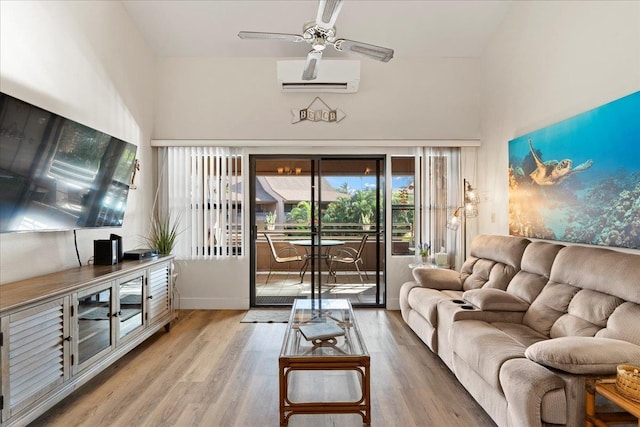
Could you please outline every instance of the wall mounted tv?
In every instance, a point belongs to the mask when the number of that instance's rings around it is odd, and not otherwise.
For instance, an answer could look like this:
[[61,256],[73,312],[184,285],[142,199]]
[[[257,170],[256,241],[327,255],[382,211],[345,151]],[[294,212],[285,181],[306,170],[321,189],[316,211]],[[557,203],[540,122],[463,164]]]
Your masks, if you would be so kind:
[[136,153],[136,146],[0,92],[0,232],[55,231],[105,227],[122,227],[123,220]]

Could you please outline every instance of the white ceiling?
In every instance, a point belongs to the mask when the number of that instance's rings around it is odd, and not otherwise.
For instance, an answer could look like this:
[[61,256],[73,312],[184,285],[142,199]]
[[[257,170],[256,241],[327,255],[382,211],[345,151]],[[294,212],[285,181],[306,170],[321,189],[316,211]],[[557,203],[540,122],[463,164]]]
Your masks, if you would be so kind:
[[[161,57],[304,57],[311,47],[305,43],[294,43],[276,40],[241,40],[236,36],[240,30],[302,34],[303,23],[315,19],[318,3],[314,0],[236,0],[232,1],[124,0],[124,6],[154,52]],[[498,26],[503,20],[511,2],[502,0],[441,1],[413,0],[346,0],[337,19],[336,34],[338,38],[345,38],[395,49],[394,58],[429,57],[479,57]],[[326,51],[325,56],[346,56],[331,48]]]

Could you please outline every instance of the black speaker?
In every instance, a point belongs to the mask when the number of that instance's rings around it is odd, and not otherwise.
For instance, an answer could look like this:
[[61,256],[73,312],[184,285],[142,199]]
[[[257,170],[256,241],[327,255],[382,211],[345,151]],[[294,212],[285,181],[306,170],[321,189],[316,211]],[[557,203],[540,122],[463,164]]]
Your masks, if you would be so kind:
[[118,240],[94,240],[94,265],[113,265],[118,263]]
[[124,253],[122,241],[122,237],[118,235],[114,234],[110,234],[110,240],[113,240],[117,241],[118,247],[117,254],[118,252],[118,262],[121,262],[124,258]]

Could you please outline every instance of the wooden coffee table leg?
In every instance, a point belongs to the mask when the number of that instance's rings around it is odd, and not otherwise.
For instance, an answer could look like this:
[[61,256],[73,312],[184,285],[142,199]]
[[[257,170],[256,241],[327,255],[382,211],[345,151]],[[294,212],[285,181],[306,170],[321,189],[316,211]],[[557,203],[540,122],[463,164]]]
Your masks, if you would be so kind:
[[593,421],[595,413],[595,386],[593,380],[587,379],[585,385],[585,427],[594,427]]
[[280,358],[279,363],[279,390],[280,398],[279,396],[280,408],[280,426],[288,426],[288,419],[285,415],[285,402],[287,391],[287,376],[285,372],[287,368],[286,367],[286,362]]
[[367,357],[363,362],[364,372],[362,388],[363,396],[365,400],[365,406],[364,410],[365,412],[365,416],[363,416],[363,421],[365,425],[370,425],[371,421],[371,411],[370,388],[370,361]]

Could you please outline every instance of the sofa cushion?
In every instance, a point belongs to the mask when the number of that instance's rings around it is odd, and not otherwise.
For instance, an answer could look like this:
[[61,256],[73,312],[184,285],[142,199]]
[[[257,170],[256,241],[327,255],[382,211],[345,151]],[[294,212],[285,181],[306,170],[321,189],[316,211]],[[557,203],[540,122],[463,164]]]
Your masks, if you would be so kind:
[[562,337],[539,342],[528,347],[524,354],[527,358],[539,364],[574,374],[585,375],[608,375],[616,373],[616,367],[621,364],[640,364],[640,346],[624,341],[605,338],[579,337]]
[[463,299],[469,302],[482,310],[499,311],[525,311],[529,308],[529,304],[518,297],[498,289],[488,288],[482,289],[475,289],[464,292]]
[[533,302],[523,318],[523,323],[542,334],[549,336],[552,327],[559,317],[566,313],[573,297],[580,289],[576,287],[564,284],[549,282],[544,288],[540,294]]
[[499,377],[501,366],[505,361],[516,358],[524,358],[525,347],[508,335],[486,322],[474,320],[465,320],[454,322],[450,336],[453,352],[469,367],[489,385],[502,392]]
[[498,322],[492,322],[491,325],[506,334],[526,348],[535,343],[548,339],[547,337],[523,324],[519,323],[496,321]]
[[461,268],[460,275],[464,290],[475,289],[483,287],[489,287],[505,290],[514,276],[520,269],[520,264],[523,252],[530,242],[528,239],[503,236],[478,235],[473,241],[470,248],[470,255]]
[[543,276],[526,271],[520,270],[510,282],[507,288],[507,292],[520,298],[530,304],[531,304],[540,293],[544,287],[548,282],[548,276]]
[[619,305],[625,302],[619,298],[596,291],[584,289],[576,293],[572,299],[567,309],[567,314],[562,316],[555,322],[550,331],[551,338],[556,338],[566,336],[580,336],[593,337],[601,329],[606,326],[609,317]]
[[440,291],[447,297],[451,299],[462,299],[463,291],[445,290]]
[[617,339],[627,341],[640,346],[640,327],[629,327],[632,325],[640,325],[640,305],[629,302],[625,302],[617,307],[610,316],[607,323],[607,327],[599,331],[596,335],[597,337]]
[[588,289],[615,296],[624,300],[640,304],[640,288],[639,284],[640,270],[640,256],[601,248],[577,246],[569,246],[562,249],[558,254],[551,270],[550,281],[577,286],[583,289]]
[[410,307],[424,317],[428,323],[435,327],[437,324],[437,305],[439,300],[446,299],[450,299],[444,294],[438,290],[427,288],[415,288],[408,294],[408,300]]
[[520,269],[521,261],[525,248],[531,243],[528,239],[510,236],[486,235],[479,235],[474,238],[470,248],[470,256],[478,258],[490,259],[500,263],[514,267],[519,270]]
[[554,261],[559,251],[565,247],[565,246],[556,243],[542,242],[537,241],[529,244],[524,251],[521,262],[521,270],[536,274],[540,276],[544,276],[548,278]]
[[550,273],[553,262],[558,253],[564,246],[546,242],[532,242],[525,249],[521,262],[521,269],[510,282],[507,288],[509,293],[517,296],[530,304],[537,297],[549,280]]
[[433,289],[445,290],[462,290],[462,285],[460,279],[460,275],[455,271],[447,269],[424,267],[417,267],[412,270],[412,274],[416,282],[421,286]]

